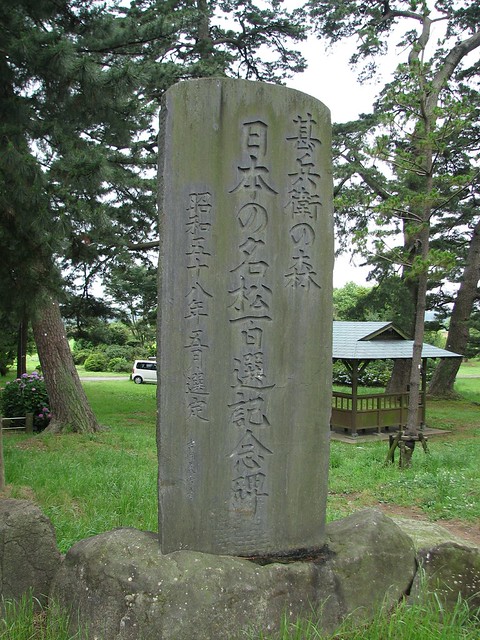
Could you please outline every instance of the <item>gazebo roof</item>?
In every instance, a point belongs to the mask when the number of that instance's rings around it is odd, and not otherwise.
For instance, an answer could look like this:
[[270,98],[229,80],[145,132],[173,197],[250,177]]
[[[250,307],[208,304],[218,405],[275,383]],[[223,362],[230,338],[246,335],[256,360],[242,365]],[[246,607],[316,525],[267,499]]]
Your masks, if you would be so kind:
[[[409,340],[405,335],[390,322],[361,322],[333,321],[333,360],[356,360],[360,361],[390,359],[411,359],[413,351],[413,340]],[[461,357],[461,355],[427,344],[423,342],[422,358],[434,358]]]

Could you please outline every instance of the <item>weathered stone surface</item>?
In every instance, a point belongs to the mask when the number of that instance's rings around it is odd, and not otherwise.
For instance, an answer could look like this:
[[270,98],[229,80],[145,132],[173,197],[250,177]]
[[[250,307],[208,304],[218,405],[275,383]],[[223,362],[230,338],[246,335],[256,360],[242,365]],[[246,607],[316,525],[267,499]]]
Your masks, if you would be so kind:
[[394,517],[393,519],[412,540],[414,544],[418,563],[421,569],[417,573],[412,586],[411,598],[415,600],[421,599],[425,595],[425,591],[434,592],[443,600],[444,604],[453,608],[460,594],[463,598],[471,601],[472,606],[480,606],[480,549],[472,543],[456,536],[445,528],[435,523],[406,518]]
[[0,598],[19,600],[22,595],[31,591],[34,597],[43,604],[46,600],[52,580],[61,562],[61,555],[57,548],[54,528],[49,520],[36,505],[24,500],[0,499]]
[[384,604],[388,606],[398,602],[399,595],[407,592],[415,575],[416,569],[415,553],[412,541],[391,519],[375,509],[365,509],[343,519],[329,523],[327,527],[327,544],[333,555],[331,566],[336,578],[336,593],[339,601],[344,603],[344,612],[359,616],[364,616],[372,613]]
[[[293,617],[310,609],[310,603],[314,601],[319,574],[318,568],[312,563],[285,565],[278,564],[262,567],[247,560],[188,551],[176,552],[165,556],[161,554],[157,536],[131,529],[122,529],[80,542],[70,550],[55,582],[53,594],[63,603],[80,612],[81,619],[89,624],[91,634],[110,640],[150,640],[207,640],[230,638],[242,638],[244,629],[259,626],[273,629],[285,611]],[[333,588],[332,576],[327,576],[329,584]]]
[[245,559],[186,551],[161,555],[157,535],[130,529],[121,529],[79,542],[69,551],[54,583],[53,594],[63,605],[80,614],[80,622],[89,626],[90,636],[110,640],[218,640],[244,638],[245,629],[275,631],[284,614],[293,621],[299,616],[315,618],[321,610],[323,628],[329,629],[360,606],[364,615],[377,603],[382,603],[387,592],[391,602],[398,600],[411,583],[415,564],[411,544],[392,521],[378,513],[368,511],[362,515],[348,518],[343,525],[328,525],[329,548],[322,557],[314,560],[262,566]]
[[223,554],[250,556],[320,547],[324,544],[330,416],[331,374],[333,234],[330,123],[328,108],[310,96],[281,86],[223,78],[212,78],[179,83],[167,91],[161,112],[160,158],[159,163],[161,228],[159,330],[159,525],[163,553],[184,549]]
[[440,544],[448,542],[455,542],[463,546],[476,548],[475,544],[451,533],[450,531],[434,522],[402,517],[392,516],[392,520],[411,538],[415,547],[416,551],[427,550],[427,551]]
[[411,599],[421,599],[425,593],[425,589],[430,592],[434,592],[447,607],[454,608],[459,595],[471,604],[472,608],[480,608],[480,552],[478,548],[470,547],[453,542],[445,542],[428,549],[423,548],[418,554],[419,565],[421,569],[416,575],[412,588]]

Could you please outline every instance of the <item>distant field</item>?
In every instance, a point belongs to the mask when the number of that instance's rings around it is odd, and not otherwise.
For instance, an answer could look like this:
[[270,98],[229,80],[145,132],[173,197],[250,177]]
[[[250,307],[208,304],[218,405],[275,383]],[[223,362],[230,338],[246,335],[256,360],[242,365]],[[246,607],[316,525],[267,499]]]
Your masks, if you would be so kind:
[[466,362],[462,363],[457,377],[480,377],[480,359],[473,359],[475,360],[470,360]]
[[[474,377],[480,377],[480,358],[476,358],[462,363],[457,378]],[[110,372],[86,372],[83,366],[78,366],[77,369],[81,376],[93,376],[97,375],[113,377],[118,376],[122,376],[129,377],[128,373],[117,374]],[[29,372],[34,370],[39,364],[38,356],[35,354],[27,357],[27,369]],[[10,373],[9,378],[14,374],[13,368]]]

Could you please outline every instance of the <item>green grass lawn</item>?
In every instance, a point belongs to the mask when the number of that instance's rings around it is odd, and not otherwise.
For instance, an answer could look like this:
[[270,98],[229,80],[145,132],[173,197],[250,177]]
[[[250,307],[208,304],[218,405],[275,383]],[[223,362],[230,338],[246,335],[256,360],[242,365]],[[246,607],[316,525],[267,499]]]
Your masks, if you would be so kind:
[[[65,552],[76,540],[120,526],[132,526],[140,529],[157,530],[156,396],[156,385],[138,385],[125,381],[84,382],[86,393],[103,429],[99,434],[54,436],[46,434],[30,437],[19,434],[6,434],[4,439],[6,478],[10,495],[17,498],[31,498],[39,504],[55,525],[60,549]],[[457,389],[466,396],[456,401],[429,401],[427,409],[427,425],[450,432],[430,439],[428,456],[420,448],[415,453],[412,468],[400,472],[396,465],[383,465],[387,451],[387,442],[348,444],[337,442],[331,443],[329,491],[327,520],[337,519],[366,506],[391,505],[417,508],[428,519],[457,519],[467,523],[478,522],[480,515],[480,481],[478,470],[480,447],[480,380],[461,379]]]
[[480,519],[480,477],[478,473],[478,462],[480,451],[480,379],[460,379],[455,388],[463,396],[460,400],[427,400],[427,425],[432,428],[446,430],[445,435],[432,436],[429,441],[429,454],[425,455],[420,447],[415,451],[412,468],[400,472],[396,466],[383,464],[388,446],[386,442],[359,443],[354,445],[337,442],[331,444],[328,513],[327,519],[337,519],[365,506],[394,505],[416,509],[427,519],[456,519],[479,525]]
[[100,423],[106,427],[102,432],[89,435],[71,434],[59,436],[44,434],[32,438],[18,434],[7,434],[4,439],[6,482],[11,485],[11,496],[17,498],[30,498],[37,502],[54,523],[60,548],[63,552],[79,539],[121,526],[133,526],[140,529],[157,530],[157,502],[156,487],[157,465],[155,433],[155,386],[135,385],[129,381],[84,382],[87,395]]
[[[128,526],[155,531],[157,527],[156,385],[136,385],[128,379],[123,381],[83,382],[89,400],[104,430],[92,435],[42,435],[6,434],[4,440],[7,496],[34,500],[51,519],[56,529],[60,549],[64,552],[78,540],[121,526]],[[383,464],[387,453],[387,442],[347,444],[332,441],[327,520],[337,519],[366,506],[414,507],[426,519],[442,519],[468,524],[478,523],[480,515],[480,481],[478,471],[480,447],[480,379],[460,378],[456,386],[463,398],[452,401],[429,401],[426,420],[430,426],[444,429],[446,434],[430,439],[430,453],[415,452],[412,468],[400,471],[397,466]],[[343,629],[329,639],[396,640],[477,639],[476,631],[465,617],[455,621],[458,627],[438,620],[439,612],[400,607],[398,612],[380,615],[370,626],[359,629]],[[328,639],[307,622],[299,622],[296,626],[285,628],[279,637],[284,640]],[[14,640],[24,637],[18,625],[22,625],[28,630],[31,620],[27,610],[24,623],[22,616],[13,611],[11,625],[3,631],[0,622],[0,640]],[[435,635],[446,624],[458,635]],[[66,633],[51,636],[57,640],[73,640]],[[393,615],[397,616],[397,631],[390,626]],[[29,632],[24,636],[33,640],[41,637]],[[416,635],[422,625],[425,635]]]
[[463,362],[460,368],[459,372],[458,377],[464,377],[473,376],[480,377],[480,359],[478,358]]

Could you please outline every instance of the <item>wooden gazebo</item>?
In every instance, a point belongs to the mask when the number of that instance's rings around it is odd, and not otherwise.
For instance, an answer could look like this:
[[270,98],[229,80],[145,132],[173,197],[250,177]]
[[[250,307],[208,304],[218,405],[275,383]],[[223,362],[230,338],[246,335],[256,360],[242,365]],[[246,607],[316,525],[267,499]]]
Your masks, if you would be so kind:
[[[383,430],[402,428],[406,423],[410,393],[386,393],[358,395],[358,376],[372,360],[383,360],[412,359],[413,342],[390,322],[352,322],[334,321],[333,326],[333,361],[341,361],[349,373],[351,381],[351,393],[333,392],[332,403],[331,428],[336,431],[340,430],[354,437],[368,430],[375,430],[378,434]],[[425,423],[426,393],[426,363],[429,358],[436,359],[440,358],[463,357],[458,354],[424,343],[422,350],[421,400],[418,409],[418,426],[423,429]]]

